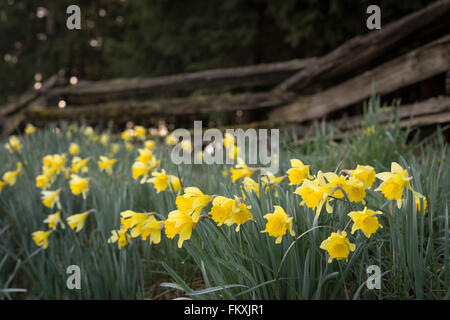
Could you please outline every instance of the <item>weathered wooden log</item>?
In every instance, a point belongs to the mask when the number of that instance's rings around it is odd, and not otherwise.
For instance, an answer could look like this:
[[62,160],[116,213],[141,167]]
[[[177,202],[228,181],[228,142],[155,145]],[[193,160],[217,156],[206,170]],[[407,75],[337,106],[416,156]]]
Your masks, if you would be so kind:
[[[446,94],[450,96],[450,68],[448,72],[447,71],[446,80]],[[449,44],[448,51],[448,55],[450,61],[450,46]]]
[[283,91],[304,89],[311,85],[339,77],[351,71],[367,65],[393,50],[393,48],[417,41],[419,33],[428,33],[422,38],[429,39],[429,34],[438,30],[447,30],[450,26],[450,0],[442,0],[433,3],[425,8],[408,15],[401,19],[384,26],[380,30],[371,32],[365,35],[358,36],[348,41],[328,54],[307,65],[301,70],[281,83],[274,89]]
[[146,117],[184,116],[193,115],[203,115],[207,114],[250,110],[276,107],[294,101],[295,97],[293,93],[274,94],[270,93],[250,93],[246,94],[229,95],[211,96],[199,96],[188,98],[178,98],[161,100],[141,101],[120,101],[88,106],[68,106],[64,109],[40,107],[31,108],[26,111],[27,118],[33,121],[45,122],[65,120],[68,121],[74,121],[84,119],[88,121],[111,120],[118,120],[122,121],[135,120],[141,120]]
[[375,92],[380,95],[386,94],[415,83],[445,72],[449,69],[450,65],[447,48],[450,42],[450,34],[440,39],[397,58],[327,90],[311,96],[303,96],[291,104],[274,110],[269,113],[269,119],[273,121],[280,121],[301,122],[323,117],[331,112],[342,109],[350,105],[360,102],[369,97]]
[[274,85],[285,79],[301,69],[308,64],[315,60],[313,57],[308,59],[264,64],[260,65],[232,68],[218,69],[184,74],[180,74],[161,77],[151,78],[118,79],[112,80],[98,81],[88,85],[79,86],[77,85],[47,91],[49,101],[57,101],[62,98],[69,104],[90,104],[121,99],[131,98],[139,96],[146,96],[178,93],[185,94],[199,89],[203,90],[216,89],[227,90],[239,88],[245,88]]
[[[450,97],[436,97],[438,98],[433,98],[423,101],[407,105],[396,107],[385,107],[380,110],[380,113],[377,117],[378,121],[383,122],[389,121],[392,116],[397,115],[400,120],[410,118],[416,118],[441,113],[445,113],[450,111]],[[341,130],[345,130],[361,126],[364,122],[365,116],[361,115],[359,116],[354,116],[349,118],[345,118],[333,121],[333,126]]]
[[42,93],[54,86],[57,80],[57,75],[53,75],[44,82],[43,83],[41,88],[37,90],[36,89],[32,89],[26,92],[20,96],[17,100],[10,103],[4,106],[0,107],[0,117],[6,116],[18,111],[26,106],[31,102],[38,98]]

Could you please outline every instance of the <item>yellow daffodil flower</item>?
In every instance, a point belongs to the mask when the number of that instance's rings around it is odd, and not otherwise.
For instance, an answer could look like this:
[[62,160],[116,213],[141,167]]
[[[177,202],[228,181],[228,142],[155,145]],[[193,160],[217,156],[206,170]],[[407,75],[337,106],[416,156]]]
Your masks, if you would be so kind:
[[129,141],[133,138],[134,134],[133,130],[131,129],[127,129],[122,132],[121,137],[124,141]]
[[169,239],[173,239],[177,234],[179,235],[178,244],[178,248],[182,247],[184,241],[191,238],[192,231],[196,224],[193,220],[191,215],[187,213],[183,212],[179,210],[175,210],[170,212],[166,221],[165,222],[165,230],[166,234]]
[[261,233],[267,233],[271,236],[276,237],[275,244],[281,244],[282,238],[286,233],[288,229],[291,235],[291,236],[295,236],[295,232],[292,229],[292,222],[293,218],[288,216],[282,207],[278,206],[274,206],[275,209],[273,213],[266,214],[264,217],[267,221],[266,228],[265,230],[261,231]]
[[113,155],[117,154],[120,148],[120,145],[117,143],[113,143],[112,145],[111,143],[111,147],[110,149],[111,155]]
[[58,190],[52,191],[44,191],[46,190],[41,191],[41,194],[42,202],[45,206],[49,208],[53,208],[56,203],[58,209],[61,210],[60,195],[61,190],[59,188]]
[[135,137],[139,139],[140,140],[145,140],[146,136],[146,129],[142,126],[135,126],[134,129],[134,133]]
[[21,173],[22,169],[22,164],[21,162],[17,162],[16,167],[17,165],[17,169],[14,171],[8,171],[4,173],[2,178],[4,183],[11,186],[14,186],[17,180],[18,175]]
[[166,139],[166,143],[171,146],[175,145],[179,142],[178,141],[174,136],[172,133],[168,135],[167,135]]
[[51,185],[51,183],[50,178],[48,174],[41,174],[36,177],[36,186],[42,189],[46,189],[50,187]]
[[111,159],[105,156],[100,156],[100,161],[98,161],[98,166],[99,164],[100,171],[106,171],[110,176],[112,173],[112,169],[113,165],[118,161],[115,159]]
[[309,165],[304,165],[302,161],[298,159],[291,159],[290,162],[291,164],[291,168],[287,171],[289,182],[290,180],[290,185],[300,185],[303,181],[304,179],[308,178],[310,174],[309,171]]
[[[259,198],[260,195],[259,184],[251,178],[249,177],[244,177],[242,184],[243,189],[248,193],[255,192],[258,198]],[[243,198],[245,201],[245,192],[243,192]]]
[[56,212],[56,213],[48,215],[48,216],[44,221],[44,223],[48,223],[48,227],[51,229],[56,229],[58,224],[60,224],[62,229],[65,229],[65,227],[61,219],[61,214],[60,212]]
[[235,165],[235,168],[230,168],[230,171],[232,175],[233,176],[231,176],[233,184],[237,180],[244,177],[250,177],[256,170],[257,169],[247,167],[247,165],[243,163],[240,163]]
[[306,179],[303,182],[301,186],[296,189],[294,193],[300,195],[303,200],[300,205],[306,204],[306,206],[316,211],[316,215],[319,216],[323,205],[326,204],[327,212],[332,213],[333,209],[329,204],[329,200],[328,196],[332,193],[332,189],[325,180],[322,172],[319,170],[317,178],[311,181]]
[[83,178],[77,175],[73,174],[72,173],[70,183],[69,181],[70,188],[73,194],[76,195],[82,194],[83,195],[83,199],[86,199],[86,195],[89,190],[89,178]]
[[36,245],[40,247],[43,247],[43,249],[47,249],[48,245],[48,241],[49,237],[52,232],[51,230],[49,231],[43,231],[39,230],[41,231],[36,231],[32,233],[32,237]]
[[9,137],[9,142],[5,144],[5,148],[11,153],[15,152],[13,151],[20,152],[22,148],[22,145],[19,138],[17,136],[13,135]]
[[28,135],[33,134],[36,132],[36,127],[30,123],[28,123],[25,128],[24,132]]
[[83,133],[85,136],[90,137],[94,136],[95,135],[95,131],[94,130],[91,126],[86,126],[88,127],[84,128]]
[[344,231],[335,233],[334,231],[330,236],[321,243],[320,248],[327,251],[330,256],[327,263],[331,263],[334,259],[339,260],[346,259],[347,262],[349,253],[355,251],[355,244],[350,243],[347,237],[347,233]]
[[379,215],[383,213],[380,211],[375,211],[368,209],[365,207],[363,211],[352,211],[347,215],[352,219],[354,223],[352,227],[351,233],[354,234],[354,232],[361,229],[365,236],[368,238],[377,231],[379,227],[382,228],[381,224],[379,224],[378,219],[375,215]]
[[72,215],[67,218],[66,220],[72,230],[76,228],[76,232],[78,232],[83,229],[84,226],[87,218],[90,212],[91,211],[87,211],[82,213]]
[[145,148],[151,151],[152,150],[154,149],[156,145],[155,141],[151,140],[146,140],[144,143]]
[[117,242],[119,249],[124,247],[128,245],[130,241],[130,239],[126,231],[122,229],[118,230],[112,230],[111,233],[112,234],[110,238],[109,238],[107,242],[109,243],[113,243]]
[[79,154],[80,150],[80,146],[79,145],[75,143],[71,143],[69,147],[69,152],[71,155],[75,155]]
[[384,196],[389,200],[396,200],[398,208],[401,208],[403,202],[401,199],[403,192],[405,188],[411,189],[410,181],[413,177],[409,177],[407,170],[402,168],[398,163],[392,161],[391,168],[391,172],[384,172],[376,174],[376,177],[383,181],[380,185],[375,191],[381,191]]
[[234,231],[239,232],[241,225],[250,220],[253,220],[253,217],[250,211],[251,207],[240,201],[242,200],[236,196],[232,199],[221,196],[216,196],[213,201],[213,205],[209,213],[214,221],[220,226],[223,224],[230,226],[234,224],[237,224],[236,230]]
[[88,171],[88,169],[87,164],[90,158],[87,158],[83,159],[79,157],[74,157],[72,160],[71,173],[76,174],[81,171],[83,173],[89,172]]
[[152,174],[153,178],[148,179],[147,182],[149,182],[153,184],[158,193],[167,189],[167,188],[170,184],[172,190],[176,193],[179,189],[181,187],[181,183],[178,177],[171,175],[167,175],[164,169],[160,172],[153,172]]
[[376,173],[373,167],[369,166],[357,165],[356,169],[352,170],[351,172],[353,177],[354,177],[364,183],[364,184],[366,188],[370,188],[373,184],[375,181],[376,177]]
[[153,155],[151,151],[148,149],[138,149],[139,155],[137,159],[137,161],[139,161],[143,163],[143,164],[147,164],[149,162],[153,159]]
[[177,206],[179,210],[185,212],[192,213],[192,218],[195,223],[197,223],[199,219],[201,211],[204,207],[208,205],[212,197],[213,196],[203,194],[199,188],[195,187],[188,187],[184,189],[185,194],[177,197],[176,202]]
[[231,134],[227,132],[226,132],[223,139],[223,144],[225,148],[230,148],[235,146],[236,142],[236,141],[235,137]]
[[109,138],[110,138],[108,134],[106,133],[102,133],[100,136],[99,140],[100,144],[101,144],[105,147],[107,147],[107,146],[109,142]]

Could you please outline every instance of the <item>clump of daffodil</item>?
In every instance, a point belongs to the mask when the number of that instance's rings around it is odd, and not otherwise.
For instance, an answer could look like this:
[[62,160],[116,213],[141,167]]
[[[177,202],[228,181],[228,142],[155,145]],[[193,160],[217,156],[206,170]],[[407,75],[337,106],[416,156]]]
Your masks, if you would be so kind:
[[141,236],[142,240],[146,240],[150,235],[150,244],[158,244],[161,239],[161,232],[164,226],[164,222],[157,220],[154,213],[137,213],[131,210],[128,210],[121,212],[122,219],[121,217],[122,228],[125,230],[131,229],[131,235],[133,238]]
[[20,152],[22,148],[22,145],[19,138],[17,136],[13,135],[11,136],[10,137],[8,143],[5,144],[5,148],[11,153],[15,152],[13,151]]
[[61,189],[57,189],[59,190],[51,191],[44,191],[46,190],[41,191],[41,194],[42,202],[45,206],[49,208],[53,208],[56,205],[59,210],[61,210],[60,195]]
[[12,171],[8,171],[3,174],[2,178],[4,183],[11,186],[14,186],[17,180],[18,175],[22,172],[22,164],[21,162],[17,162],[16,166],[16,170]]
[[174,133],[169,133],[171,134],[168,134],[165,140],[168,145],[172,146],[177,144],[178,143],[178,139],[175,138],[173,134]]
[[310,165],[304,165],[302,161],[298,159],[291,159],[290,162],[291,164],[291,168],[287,171],[289,182],[290,180],[290,185],[300,185],[303,181],[305,179],[309,177],[310,176],[309,169]]
[[361,165],[357,165],[356,169],[352,170],[351,172],[352,176],[364,183],[364,184],[366,188],[370,188],[373,184],[375,181],[376,177],[376,173],[373,167],[371,166],[366,165],[366,166]]
[[52,229],[56,229],[58,225],[61,225],[61,229],[65,229],[65,226],[62,221],[61,217],[61,213],[59,211],[53,214],[49,214],[45,220],[44,219],[44,223],[47,223],[49,228]]
[[340,232],[334,232],[326,239],[321,243],[320,248],[327,251],[329,255],[328,263],[330,263],[334,260],[332,259],[341,260],[345,259],[347,262],[348,260],[349,253],[355,251],[356,246],[349,241],[347,237],[347,233],[344,231]]
[[146,136],[146,129],[142,126],[135,126],[134,129],[134,135],[137,139],[141,140],[145,140]]
[[409,177],[407,170],[402,168],[398,163],[392,161],[391,168],[391,172],[384,172],[376,174],[377,178],[383,181],[380,185],[375,191],[381,191],[384,196],[389,200],[396,200],[398,208],[401,208],[402,204],[402,196],[405,188],[411,189],[410,181],[413,177]]
[[258,170],[259,169],[248,167],[246,164],[242,163],[238,163],[240,164],[236,164],[234,168],[230,168],[231,175],[232,181],[233,183],[237,181],[239,179],[245,177],[250,177],[254,172]]
[[330,200],[329,195],[331,194],[332,190],[331,186],[325,181],[323,174],[320,170],[317,176],[314,180],[305,179],[300,187],[297,188],[294,193],[300,195],[303,200],[300,205],[306,204],[306,206],[316,211],[316,215],[319,216],[322,208],[325,203],[326,205],[327,212],[331,213],[333,210],[329,203]]
[[203,194],[199,188],[195,187],[188,187],[184,189],[184,194],[177,197],[176,199],[176,203],[179,210],[187,213],[192,214],[192,218],[195,223],[197,223],[199,219],[201,211],[204,207],[208,205],[212,198],[212,196]]
[[353,235],[355,231],[360,230],[364,233],[364,235],[368,238],[377,231],[379,227],[382,228],[381,224],[379,224],[378,218],[374,215],[379,215],[383,213],[380,211],[375,211],[368,209],[365,207],[363,211],[352,211],[347,215],[352,219],[354,223],[351,232]]
[[56,177],[60,172],[64,172],[67,159],[66,154],[54,154],[52,155],[48,155],[44,156],[43,161],[43,169],[42,167],[43,174],[45,174],[49,176],[52,184]]
[[72,142],[69,147],[69,153],[72,155],[78,155],[80,151],[80,146],[76,143]]
[[250,212],[251,206],[244,204],[240,198],[236,196],[232,199],[221,196],[216,196],[213,201],[213,205],[209,213],[214,221],[220,225],[224,224],[228,226],[237,225],[236,232],[239,232],[240,226],[248,221],[253,219],[252,213]]
[[111,231],[111,235],[107,242],[109,243],[113,243],[117,242],[118,247],[119,249],[125,247],[129,244],[130,240],[129,236],[125,230],[121,229],[117,230],[113,230]]
[[275,209],[273,213],[266,214],[264,217],[267,221],[266,228],[265,230],[261,231],[261,233],[267,233],[272,236],[276,238],[275,244],[280,244],[282,240],[282,237],[287,233],[288,229],[292,237],[296,235],[292,228],[292,222],[293,218],[288,216],[282,207],[278,206],[274,206]]
[[169,213],[167,218],[164,223],[166,236],[170,239],[172,239],[177,235],[179,235],[178,244],[178,248],[182,247],[184,241],[191,238],[192,231],[196,224],[193,220],[192,215],[186,212],[183,212],[179,210],[174,210]]
[[78,232],[83,229],[84,226],[87,218],[88,216],[92,211],[90,210],[85,212],[77,214],[76,214],[69,216],[66,220],[68,224],[71,229],[77,229],[74,231]]
[[36,132],[36,128],[33,124],[29,123],[28,123],[25,128],[24,130],[25,134],[30,135],[35,133]]
[[105,156],[100,156],[100,160],[98,162],[99,167],[100,171],[106,171],[110,176],[112,173],[112,169],[113,165],[117,162],[117,159],[111,159]]
[[364,183],[357,179],[353,177],[349,177],[342,175],[338,175],[332,172],[328,172],[323,174],[332,189],[332,196],[340,199],[344,198],[344,191],[350,201],[355,202],[363,202],[366,195],[366,189]]
[[173,175],[170,175],[166,174],[165,170],[163,168],[161,172],[152,172],[152,173],[153,178],[151,178],[146,181],[152,183],[157,192],[158,193],[165,190],[169,187],[172,191],[176,193],[180,189],[181,185],[179,178]]
[[40,230],[32,233],[32,238],[36,245],[40,247],[43,247],[43,249],[47,249],[49,241],[48,242],[49,237],[52,232],[52,230],[48,231],[44,231]]
[[82,194],[84,200],[85,198],[86,200],[86,195],[89,190],[89,178],[84,178],[79,176],[75,174],[73,174],[72,173],[70,183],[69,181],[70,188],[73,194],[76,195]]
[[90,159],[89,157],[83,159],[77,156],[72,159],[72,163],[71,170],[72,174],[76,174],[79,172],[84,173],[88,172],[88,169],[87,164]]

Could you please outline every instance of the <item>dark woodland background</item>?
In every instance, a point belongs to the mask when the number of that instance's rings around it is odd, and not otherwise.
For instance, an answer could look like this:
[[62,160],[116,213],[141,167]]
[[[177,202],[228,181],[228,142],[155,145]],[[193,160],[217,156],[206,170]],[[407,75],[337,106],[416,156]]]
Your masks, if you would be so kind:
[[[95,80],[119,77],[155,76],[195,71],[220,67],[239,66],[322,55],[355,35],[366,33],[366,8],[372,4],[380,5],[382,12],[382,25],[425,6],[433,1],[417,0],[400,1],[396,0],[374,1],[342,0],[226,0],[216,1],[194,0],[187,1],[163,0],[150,1],[128,0],[60,0],[56,1],[0,0],[0,104],[33,86],[35,73],[41,73],[44,78],[63,70],[68,77],[73,75],[84,80]],[[66,28],[66,7],[72,4],[80,5],[82,15],[82,29],[71,31]],[[45,16],[38,17],[38,10]]]

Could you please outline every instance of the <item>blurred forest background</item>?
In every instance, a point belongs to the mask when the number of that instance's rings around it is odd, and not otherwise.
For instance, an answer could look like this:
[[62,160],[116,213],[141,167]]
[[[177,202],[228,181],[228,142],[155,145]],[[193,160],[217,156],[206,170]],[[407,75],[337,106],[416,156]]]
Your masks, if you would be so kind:
[[[193,0],[189,1],[161,0],[150,1],[128,0],[61,0],[55,1],[1,0],[0,8],[0,104],[33,86],[35,74],[40,73],[45,78],[63,70],[67,76],[75,76],[84,80],[95,80],[119,77],[156,76],[222,67],[240,66],[322,55],[355,35],[369,32],[366,27],[366,8],[372,4],[380,5],[382,12],[382,25],[387,23],[425,6],[433,1],[419,0],[400,1],[396,0],[375,1],[345,0],[227,0],[215,1]],[[72,4],[80,5],[82,16],[82,30],[71,30],[66,29],[66,8]]]

